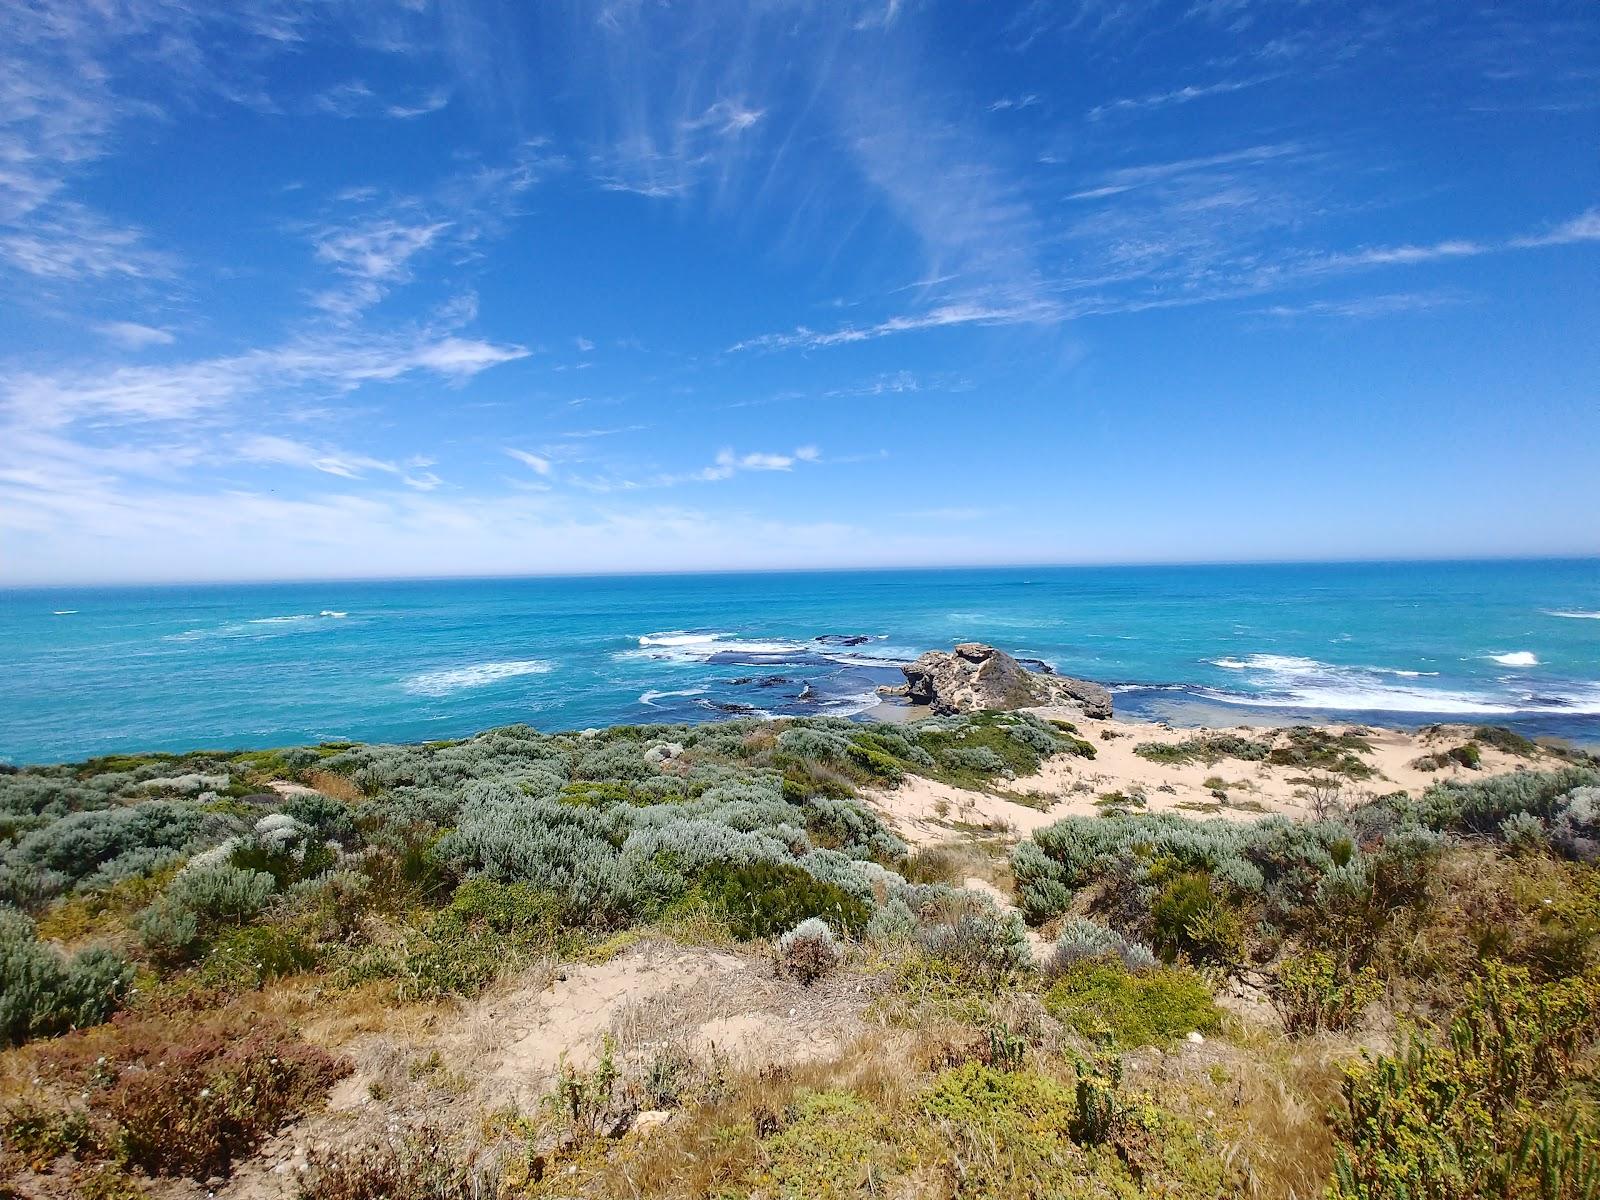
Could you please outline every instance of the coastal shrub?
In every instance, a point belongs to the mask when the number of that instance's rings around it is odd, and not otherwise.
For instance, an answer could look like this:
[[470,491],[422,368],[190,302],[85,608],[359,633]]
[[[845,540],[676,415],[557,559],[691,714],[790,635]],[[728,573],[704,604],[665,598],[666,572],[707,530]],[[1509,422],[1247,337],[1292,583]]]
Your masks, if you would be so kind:
[[777,744],[780,751],[796,758],[820,761],[844,761],[849,758],[853,743],[843,734],[825,730],[798,726],[786,729],[778,735]]
[[343,802],[319,793],[311,795],[301,794],[293,796],[284,802],[281,812],[292,819],[314,839],[321,842],[335,842],[347,848],[354,845],[358,837],[356,823],[349,807]]
[[942,757],[943,765],[952,770],[982,774],[998,774],[1008,769],[1005,760],[991,748],[983,746],[975,747],[954,747],[945,751]]
[[1248,761],[1264,761],[1271,747],[1266,743],[1232,734],[1210,734],[1195,737],[1176,743],[1147,742],[1136,744],[1133,752],[1138,756],[1152,762],[1171,765],[1194,763],[1212,765],[1226,758]]
[[208,986],[228,990],[257,990],[271,979],[312,969],[317,963],[316,952],[295,929],[271,924],[228,929],[213,941],[199,965],[200,980]]
[[136,920],[135,927],[146,950],[157,958],[171,963],[183,959],[196,949],[200,940],[200,923],[194,912],[162,896],[143,911]]
[[924,956],[951,967],[958,976],[991,987],[1008,976],[1032,967],[1032,956],[1023,921],[1017,913],[1001,911],[985,898],[962,891],[921,911],[915,939]]
[[348,1067],[299,1039],[277,1021],[185,1014],[127,1019],[64,1039],[51,1052],[47,1064],[64,1084],[82,1089],[91,1122],[103,1127],[96,1144],[111,1149],[120,1160],[156,1176],[185,1176],[202,1183],[214,1176],[225,1177],[267,1137],[323,1100],[331,1084],[348,1072]]
[[1411,765],[1419,770],[1428,771],[1437,771],[1454,766],[1458,766],[1473,770],[1479,769],[1482,763],[1481,748],[1476,742],[1468,742],[1445,750],[1428,753],[1414,760]]
[[69,958],[36,940],[33,923],[17,911],[0,909],[0,1044],[18,1044],[35,1038],[52,1036],[105,1021],[120,1005],[134,977],[132,967],[120,956],[103,949],[87,949]]
[[1354,967],[1346,960],[1326,951],[1310,951],[1285,957],[1277,968],[1271,995],[1286,1030],[1290,1035],[1347,1030],[1353,1027],[1367,1008],[1382,992],[1382,981],[1372,966]]
[[475,1166],[452,1151],[439,1129],[426,1126],[393,1134],[384,1143],[347,1148],[316,1147],[307,1154],[307,1171],[296,1194],[297,1200],[479,1200],[495,1194],[497,1182],[495,1171]]
[[1563,1198],[1593,1196],[1597,1180],[1592,1148],[1599,1129],[1591,1109],[1568,1098],[1579,1060],[1600,1031],[1600,993],[1592,976],[1539,985],[1520,970],[1489,962],[1467,989],[1460,1012],[1435,1039],[1415,1036],[1398,1055],[1379,1055],[1348,1074],[1334,1128],[1341,1144],[1329,1195],[1337,1200],[1412,1200],[1417,1197],[1459,1200],[1488,1195]]
[[1216,1029],[1221,1017],[1202,978],[1185,969],[1162,967],[1133,972],[1121,963],[1100,959],[1082,961],[1057,979],[1044,995],[1044,1005],[1051,1014],[1084,1037],[1106,1039],[1123,1048],[1174,1041],[1193,1031],[1205,1033]]
[[1102,924],[1083,917],[1073,917],[1066,922],[1056,939],[1046,966],[1047,974],[1054,976],[1061,975],[1083,961],[1095,959],[1114,959],[1130,970],[1143,970],[1154,966],[1157,960],[1150,948]]
[[1037,771],[1044,758],[1055,753],[1067,752],[1082,753],[1087,744],[1071,736],[1064,737],[1030,714],[983,711],[959,716],[930,718],[907,727],[907,733],[937,764],[934,774],[966,786],[980,786],[998,774],[1025,776]]
[[1583,786],[1575,789],[1567,794],[1558,810],[1550,820],[1548,826],[1551,844],[1567,857],[1582,862],[1592,862],[1600,857],[1600,786]]
[[158,869],[200,846],[220,841],[237,827],[232,820],[187,801],[153,800],[123,807],[70,813],[23,836],[0,855],[0,901],[34,909],[72,888],[97,888]]
[[562,932],[562,898],[527,883],[505,883],[482,876],[467,880],[429,924],[427,943],[410,954],[405,965],[407,995],[430,999],[445,995],[474,997],[497,977],[541,955],[556,956],[568,941]]
[[438,844],[437,856],[463,874],[479,873],[502,882],[536,882],[563,897],[566,917],[578,923],[611,924],[628,910],[629,899],[619,863],[617,835],[621,830],[602,813],[520,793],[510,787],[476,784],[473,797],[463,804],[457,827]]
[[819,918],[811,917],[801,922],[780,937],[778,945],[778,960],[783,971],[804,984],[809,984],[834,970],[843,960],[844,954],[830,926]]
[[779,862],[755,862],[741,865],[717,864],[701,873],[694,896],[725,920],[733,935],[741,940],[778,935],[810,918],[820,918],[845,931],[854,932],[864,929],[871,913],[870,903],[832,883],[820,881],[798,866]]
[[1181,873],[1166,883],[1151,905],[1150,916],[1151,941],[1156,953],[1169,962],[1183,956],[1195,962],[1229,966],[1236,966],[1244,957],[1246,937],[1243,922],[1235,910],[1214,893],[1212,877],[1207,871]]
[[1535,742],[1503,726],[1478,726],[1473,730],[1472,739],[1476,743],[1519,757],[1528,758],[1537,757],[1539,747]]
[[225,864],[216,864],[179,872],[168,888],[164,896],[168,903],[194,914],[202,928],[226,924],[239,925],[255,918],[275,890],[276,884],[271,874]]
[[1548,842],[1545,821],[1530,813],[1514,813],[1500,822],[1498,834],[1500,840],[1514,853],[1533,853],[1547,848]]
[[1558,821],[1568,810],[1573,794],[1584,788],[1600,786],[1600,771],[1577,767],[1569,767],[1550,772],[1521,771],[1469,782],[1447,781],[1431,786],[1414,805],[1402,810],[1421,824],[1438,831],[1494,838],[1505,818],[1522,812],[1550,821]]
[[865,935],[869,942],[880,945],[892,944],[909,940],[914,936],[918,925],[916,915],[904,899],[897,896],[890,898],[873,912],[866,926]]

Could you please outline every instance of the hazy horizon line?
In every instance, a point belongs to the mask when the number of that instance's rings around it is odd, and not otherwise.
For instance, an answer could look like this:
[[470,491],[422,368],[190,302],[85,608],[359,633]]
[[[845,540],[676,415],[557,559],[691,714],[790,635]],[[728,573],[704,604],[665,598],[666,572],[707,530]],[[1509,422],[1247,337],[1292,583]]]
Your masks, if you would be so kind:
[[622,579],[819,574],[861,574],[1020,570],[1091,570],[1187,568],[1502,564],[1570,562],[1600,562],[1599,550],[1585,553],[1473,555],[1273,558],[928,563],[872,566],[719,567],[672,570],[587,570],[499,573],[253,577],[221,577],[0,583],[0,593],[80,589],[95,590],[198,587],[326,585],[541,580]]

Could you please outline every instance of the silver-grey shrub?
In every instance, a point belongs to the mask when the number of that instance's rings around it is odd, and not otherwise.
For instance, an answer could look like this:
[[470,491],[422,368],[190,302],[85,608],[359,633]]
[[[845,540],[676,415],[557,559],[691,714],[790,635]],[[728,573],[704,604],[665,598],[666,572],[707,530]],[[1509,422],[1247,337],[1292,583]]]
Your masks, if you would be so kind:
[[203,926],[214,924],[243,924],[259,913],[275,890],[275,881],[272,874],[220,863],[179,872],[168,887],[164,896],[168,902],[194,914]]
[[1142,943],[1130,939],[1107,926],[1083,917],[1069,918],[1052,947],[1046,970],[1053,975],[1064,972],[1079,962],[1096,959],[1116,959],[1132,970],[1141,970],[1153,967],[1157,961],[1153,951]]
[[202,846],[220,841],[238,828],[238,820],[213,813],[187,801],[155,800],[128,806],[71,813],[24,836],[0,853],[0,902],[15,902],[31,908],[77,886],[99,887],[154,870]]
[[122,957],[104,949],[87,949],[69,959],[36,940],[32,922],[14,909],[0,909],[0,1044],[13,1044],[103,1022],[120,1004],[132,980],[133,969]]

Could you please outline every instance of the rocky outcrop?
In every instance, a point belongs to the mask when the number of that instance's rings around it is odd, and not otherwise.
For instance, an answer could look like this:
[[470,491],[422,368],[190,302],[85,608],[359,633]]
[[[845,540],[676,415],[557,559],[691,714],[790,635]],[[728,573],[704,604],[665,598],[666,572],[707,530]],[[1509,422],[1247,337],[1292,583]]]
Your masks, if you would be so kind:
[[[1112,695],[1096,683],[1029,671],[1010,655],[984,643],[961,643],[952,652],[930,651],[902,669],[908,681],[903,693],[913,703],[929,705],[936,714],[946,715],[985,709],[1013,709],[1044,706],[1071,706],[1090,719],[1109,719],[1112,714]],[[883,690],[901,695],[901,688]]]

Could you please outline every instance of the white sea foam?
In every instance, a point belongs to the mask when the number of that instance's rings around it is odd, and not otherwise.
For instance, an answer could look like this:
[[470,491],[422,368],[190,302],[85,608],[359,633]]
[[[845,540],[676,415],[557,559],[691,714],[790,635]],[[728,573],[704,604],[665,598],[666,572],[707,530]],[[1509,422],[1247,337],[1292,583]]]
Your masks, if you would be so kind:
[[[845,665],[869,667],[894,666],[910,660],[911,656],[893,653],[891,647],[874,654],[865,652],[859,647],[843,647],[811,639],[746,637],[726,632],[693,632],[675,630],[653,633],[637,637],[637,648],[619,652],[613,656],[618,659],[684,663],[705,663],[720,655],[730,660],[747,658],[758,661],[805,655]],[[887,635],[872,635],[876,641],[884,641]]]
[[690,697],[704,694],[708,690],[705,688],[692,688],[676,690],[647,690],[638,697],[639,702],[647,706],[655,707],[658,700],[674,697]]
[[1536,693],[1521,689],[1500,692],[1439,688],[1393,681],[1402,671],[1333,665],[1307,658],[1266,654],[1215,660],[1213,665],[1248,673],[1250,686],[1260,690],[1195,689],[1196,696],[1238,706],[1449,715],[1561,714],[1570,715],[1600,714],[1600,683],[1581,682]]
[[419,695],[444,696],[460,690],[488,685],[513,677],[546,673],[554,669],[554,664],[545,660],[511,660],[472,664],[467,666],[422,673],[405,680],[402,685],[406,691]]
[[266,625],[291,624],[314,621],[321,619],[341,619],[348,616],[347,612],[331,610],[322,610],[314,614],[298,614],[251,619],[245,623],[253,625]]
[[76,615],[80,610],[53,610],[51,615]]
[[1592,620],[1600,620],[1600,611],[1586,610],[1545,610],[1547,615],[1558,618]]
[[1243,660],[1232,658],[1211,659],[1212,664],[1225,669],[1242,671],[1255,670],[1282,673],[1295,673],[1318,670],[1322,665],[1315,660],[1301,657],[1266,654],[1254,654]]
[[1532,651],[1516,651],[1485,656],[1490,660],[1505,666],[1518,667],[1531,667],[1540,665],[1540,661]]

